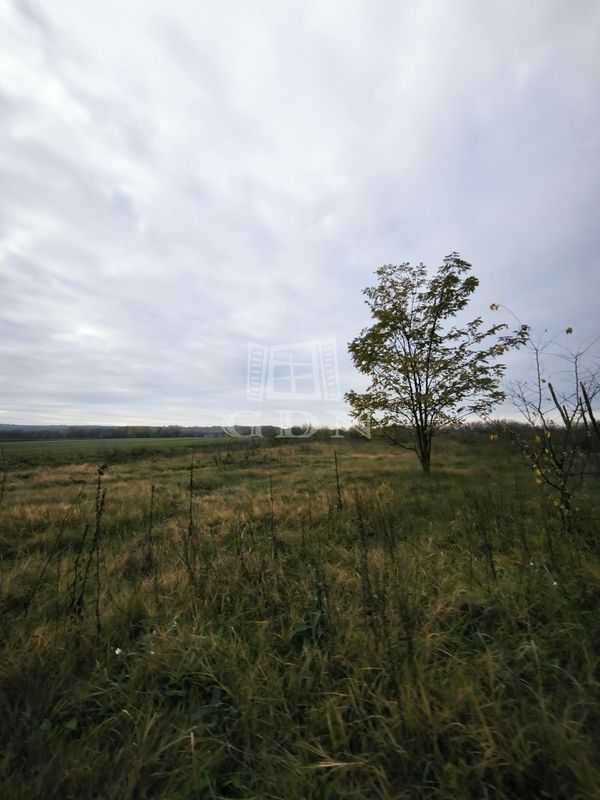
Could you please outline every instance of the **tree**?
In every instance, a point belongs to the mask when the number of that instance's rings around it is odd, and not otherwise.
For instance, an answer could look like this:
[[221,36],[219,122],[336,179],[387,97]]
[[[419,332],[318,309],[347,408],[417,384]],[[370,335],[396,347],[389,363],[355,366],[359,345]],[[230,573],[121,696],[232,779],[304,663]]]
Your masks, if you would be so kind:
[[[568,346],[561,342],[558,335],[551,338],[546,330],[543,335],[536,339],[528,333],[527,346],[533,355],[534,369],[529,378],[513,382],[509,392],[511,400],[523,416],[525,424],[519,427],[504,426],[505,431],[529,462],[533,470],[536,484],[543,486],[554,496],[554,504],[560,513],[563,531],[568,534],[572,531],[576,506],[575,499],[590,476],[597,478],[600,471],[600,428],[593,406],[600,396],[600,364],[598,360],[598,339],[594,338],[578,346]],[[563,332],[567,336],[573,335],[573,328],[569,327]]]
[[482,318],[478,317],[461,326],[450,326],[450,321],[466,307],[479,282],[470,272],[472,266],[453,252],[445,258],[433,277],[428,277],[426,265],[384,265],[376,271],[378,283],[364,290],[374,323],[349,344],[349,351],[356,367],[371,380],[370,386],[365,393],[349,392],[345,395],[356,418],[380,430],[397,444],[415,451],[425,474],[430,472],[432,438],[435,434],[473,414],[484,414],[505,397],[499,385],[505,366],[497,360],[505,351],[526,342],[527,326],[506,334],[500,333],[508,328],[503,323],[484,330]]

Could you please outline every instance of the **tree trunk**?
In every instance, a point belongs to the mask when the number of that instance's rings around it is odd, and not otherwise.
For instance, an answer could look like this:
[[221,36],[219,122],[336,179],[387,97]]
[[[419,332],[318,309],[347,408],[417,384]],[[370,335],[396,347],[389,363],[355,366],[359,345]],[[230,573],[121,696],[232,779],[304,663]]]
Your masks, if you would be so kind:
[[421,430],[417,432],[417,453],[422,469],[425,474],[429,475],[431,471],[431,434],[426,430]]

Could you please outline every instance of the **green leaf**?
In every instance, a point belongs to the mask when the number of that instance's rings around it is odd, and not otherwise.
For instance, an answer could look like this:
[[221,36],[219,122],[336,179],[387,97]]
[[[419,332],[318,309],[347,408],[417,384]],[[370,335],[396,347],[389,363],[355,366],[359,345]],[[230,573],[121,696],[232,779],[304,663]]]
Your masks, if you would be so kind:
[[[479,281],[471,273],[471,265],[454,252],[445,258],[434,275],[428,277],[426,265],[385,265],[376,271],[378,282],[364,291],[374,324],[364,329],[349,345],[349,352],[357,369],[370,378],[370,385],[365,393],[348,392],[346,398],[355,416],[361,418],[370,417],[373,427],[380,427],[387,436],[395,441],[395,427],[403,433],[402,446],[407,446],[405,433],[409,434],[424,469],[428,470],[432,437],[442,428],[461,421],[470,414],[489,410],[504,398],[499,386],[505,366],[498,361],[507,351],[526,342],[528,330],[524,325],[516,331],[500,335],[507,327],[503,322],[485,330],[481,316],[461,325],[450,326],[451,320],[466,307]],[[499,304],[491,304],[490,309],[499,311]],[[298,629],[296,637],[305,635]]]

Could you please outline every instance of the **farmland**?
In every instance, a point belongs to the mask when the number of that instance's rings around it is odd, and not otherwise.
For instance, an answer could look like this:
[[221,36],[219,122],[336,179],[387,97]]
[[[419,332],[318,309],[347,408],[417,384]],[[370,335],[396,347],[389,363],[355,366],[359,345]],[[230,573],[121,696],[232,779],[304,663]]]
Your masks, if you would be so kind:
[[71,439],[1,442],[0,449],[11,463],[37,466],[79,463],[94,461],[98,463],[104,460],[129,460],[153,454],[171,455],[187,452],[199,447],[209,447],[215,444],[223,444],[223,437],[209,437],[138,438],[86,439]]
[[423,475],[413,455],[378,441],[356,440],[243,442],[204,439],[41,442],[4,444],[7,470],[0,515],[0,630],[3,652],[0,668],[0,792],[5,798],[366,798],[594,798],[600,792],[600,567],[595,483],[584,487],[568,537],[553,502],[507,442],[479,433],[438,440],[431,477]]

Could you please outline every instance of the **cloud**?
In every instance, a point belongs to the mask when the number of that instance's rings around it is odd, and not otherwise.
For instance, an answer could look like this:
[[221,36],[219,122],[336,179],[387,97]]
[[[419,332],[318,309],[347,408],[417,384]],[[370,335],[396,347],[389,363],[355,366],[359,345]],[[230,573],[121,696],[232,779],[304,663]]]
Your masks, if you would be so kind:
[[473,310],[479,313],[494,300],[537,326],[594,332],[596,324],[600,126],[598,107],[600,6],[592,2],[524,5],[517,3],[272,2],[213,4],[109,1],[86,7],[74,0],[59,0],[51,5],[23,0],[2,5],[0,18],[0,420],[215,423],[244,405],[247,341],[273,344],[337,336],[343,389],[360,384],[343,349],[368,321],[361,294],[379,264],[421,260],[433,265],[455,248],[472,263],[482,283]]

